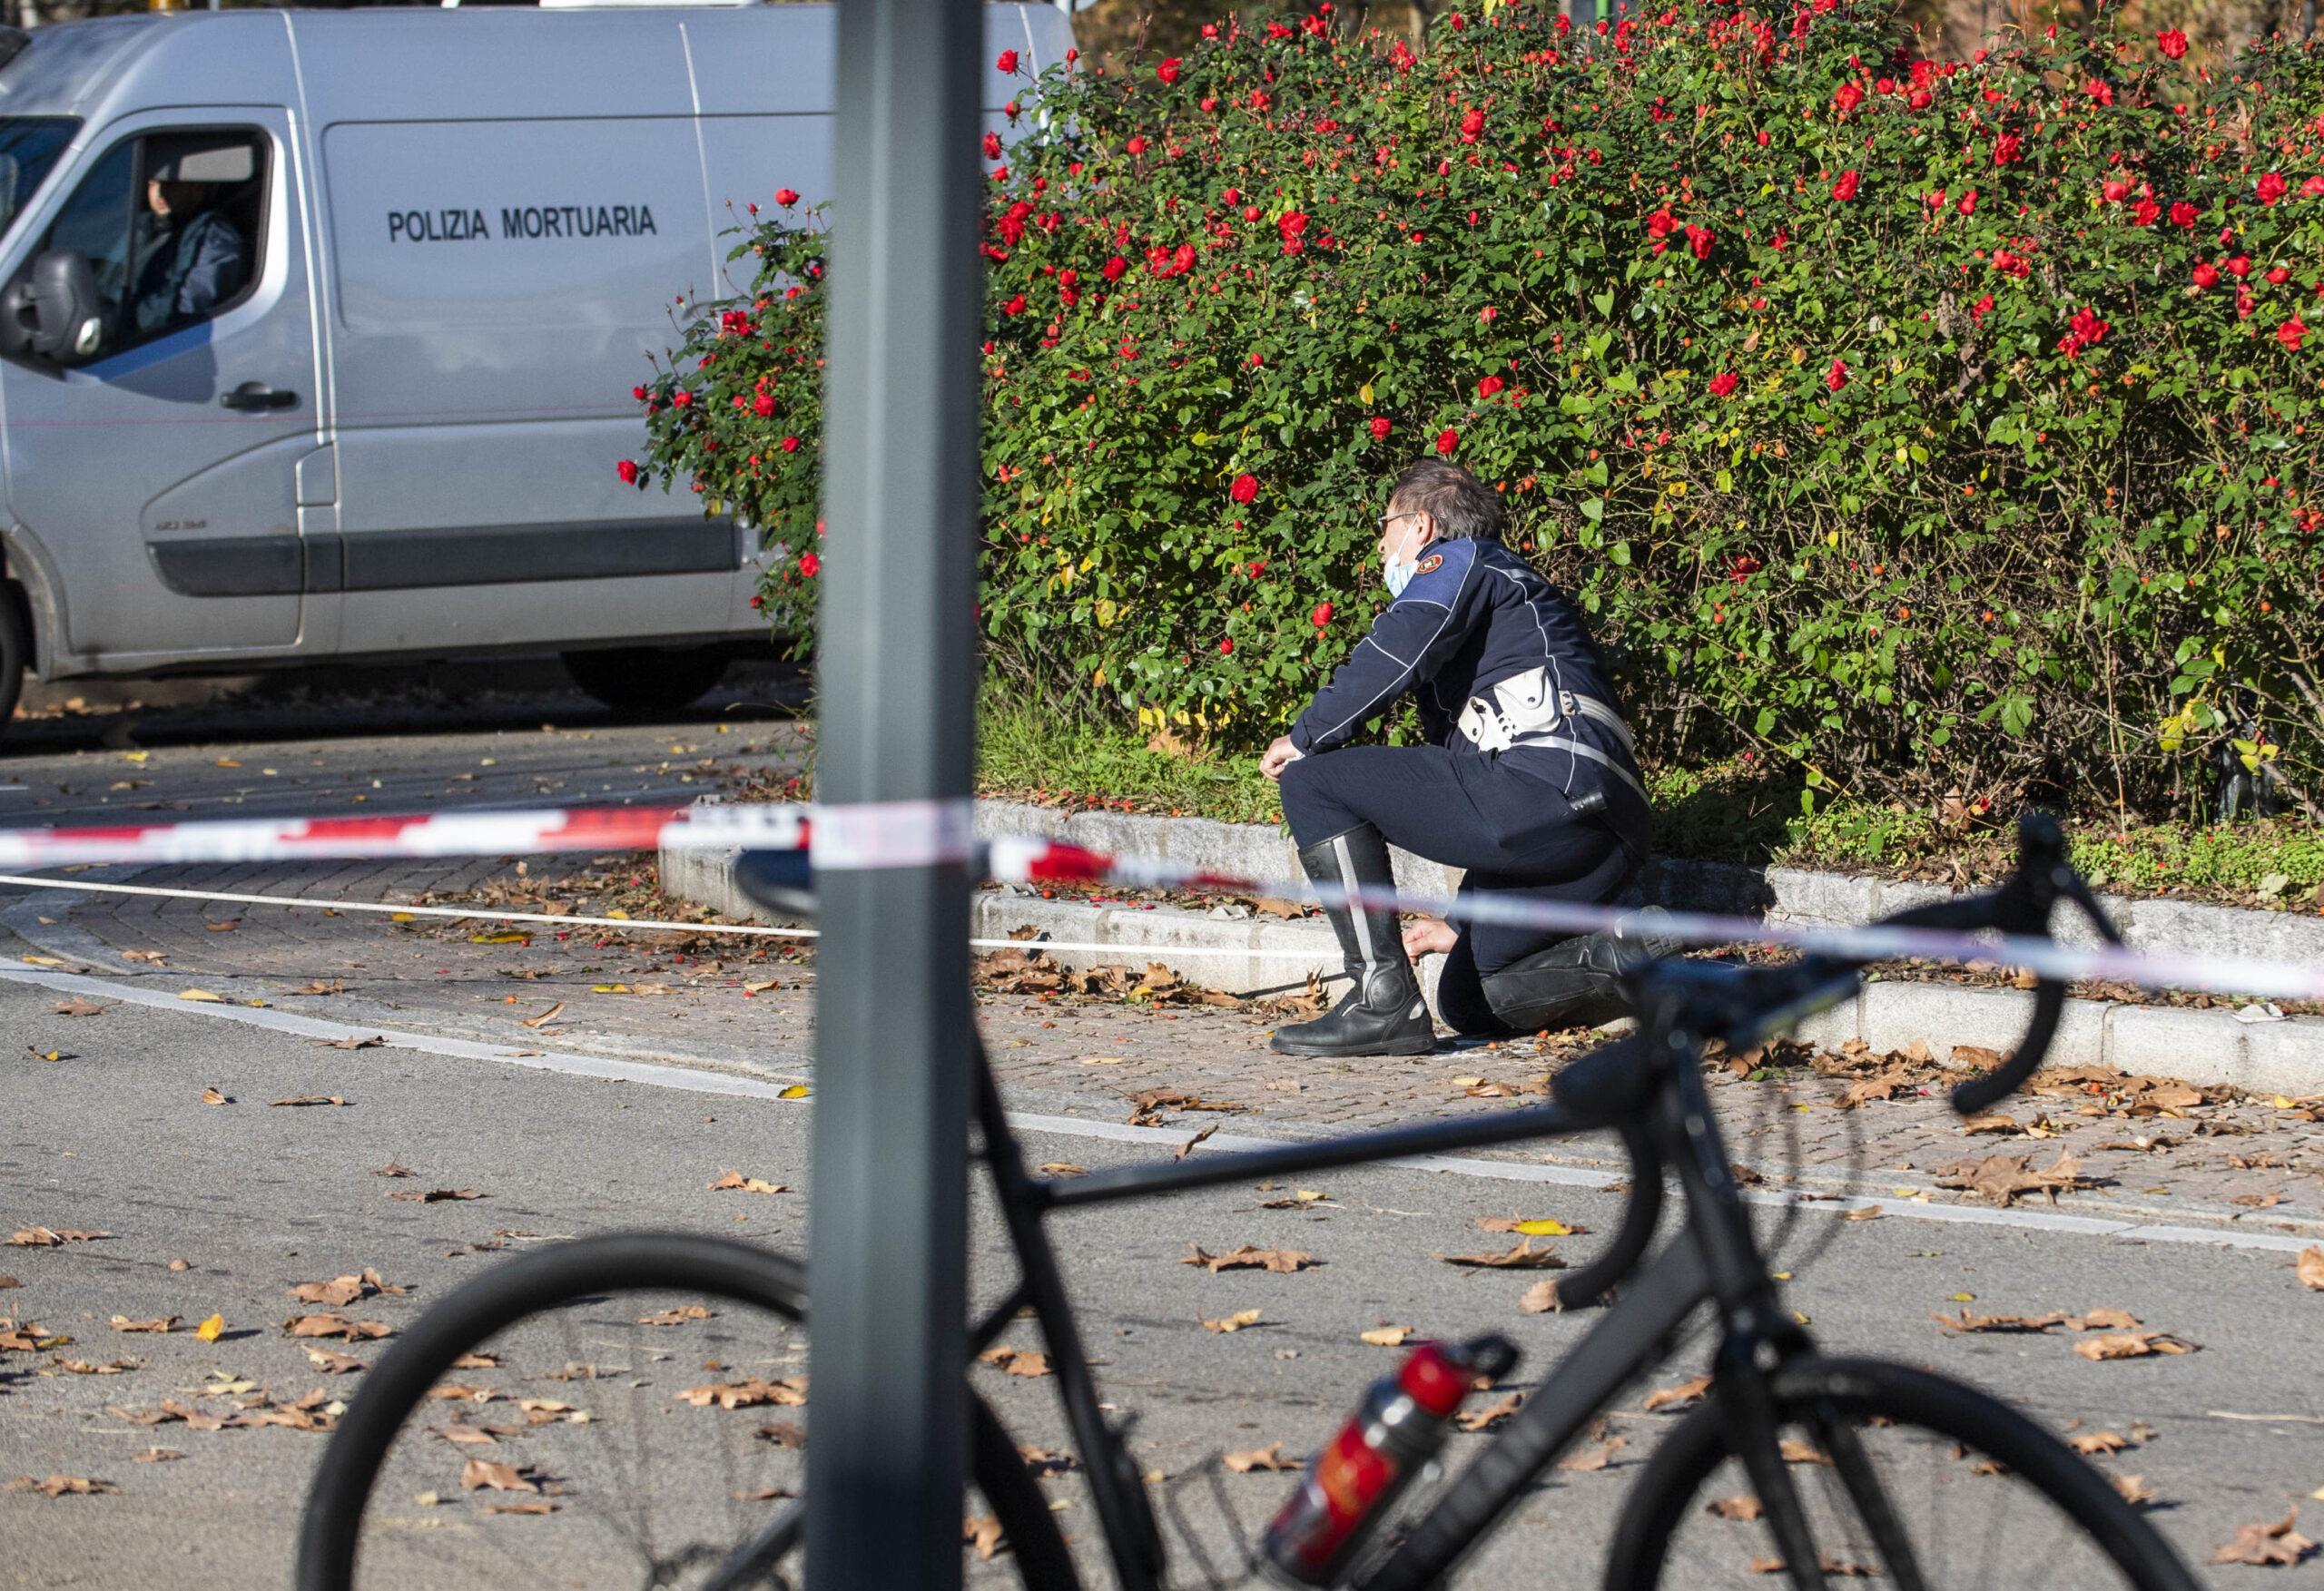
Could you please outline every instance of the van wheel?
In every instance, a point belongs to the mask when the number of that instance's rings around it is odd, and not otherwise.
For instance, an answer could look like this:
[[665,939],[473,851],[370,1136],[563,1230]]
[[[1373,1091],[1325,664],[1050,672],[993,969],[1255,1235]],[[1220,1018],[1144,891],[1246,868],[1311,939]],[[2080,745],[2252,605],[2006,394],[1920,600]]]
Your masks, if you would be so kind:
[[681,710],[693,704],[720,683],[731,661],[724,652],[707,648],[633,647],[563,653],[563,663],[574,681],[585,692],[623,715],[647,715]]
[[23,591],[14,584],[0,586],[0,728],[10,722],[19,702],[24,678],[33,661],[30,621]]

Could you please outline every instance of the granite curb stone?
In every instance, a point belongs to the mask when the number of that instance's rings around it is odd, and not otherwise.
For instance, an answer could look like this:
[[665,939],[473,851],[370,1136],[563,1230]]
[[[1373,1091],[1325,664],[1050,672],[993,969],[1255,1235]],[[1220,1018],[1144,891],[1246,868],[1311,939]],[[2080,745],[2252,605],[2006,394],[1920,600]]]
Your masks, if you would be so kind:
[[[1160,959],[1192,979],[1246,997],[1297,989],[1317,972],[1336,988],[1337,943],[1321,922],[1231,918],[1172,908],[1088,904],[1007,889],[977,894],[970,924],[975,938],[1001,938],[1029,924],[1052,942],[1098,945],[1098,950],[1051,952],[1065,966]],[[2245,1022],[2233,1012],[2069,1000],[2051,1056],[2052,1065],[2098,1065],[2296,1095],[2324,1092],[2324,1017]],[[1758,916],[1802,926],[1848,927],[1956,893],[1925,883],[1659,859],[1648,870],[1643,899],[1669,908]],[[979,800],[975,826],[978,835],[1050,838],[1107,852],[1148,856],[1260,880],[1298,878],[1295,852],[1286,833],[1268,826],[1101,813],[1067,814],[1021,802]],[[2022,1031],[2028,997],[2020,991],[1962,985],[1882,981],[1802,1026],[1801,1036],[1833,1048],[1856,1037],[1882,1051],[1925,1040],[1941,1060],[1956,1046],[2007,1049]],[[2102,898],[2130,945],[2147,953],[2292,961],[2324,961],[2324,918],[2163,900]],[[763,918],[734,884],[734,851],[663,851],[659,859],[665,892],[731,917]],[[1397,851],[1398,888],[1416,895],[1450,895],[1458,888],[1459,871]],[[2062,918],[2062,939],[2087,946],[2098,942],[2087,925]],[[1423,984],[1433,998],[1440,957],[1423,963]]]

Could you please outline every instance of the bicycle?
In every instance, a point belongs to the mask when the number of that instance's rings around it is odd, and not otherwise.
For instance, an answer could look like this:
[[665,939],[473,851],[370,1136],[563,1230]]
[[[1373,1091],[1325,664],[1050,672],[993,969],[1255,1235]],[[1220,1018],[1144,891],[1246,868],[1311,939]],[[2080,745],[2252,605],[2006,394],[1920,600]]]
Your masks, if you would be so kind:
[[[1603,1574],[1609,1588],[1767,1584],[1775,1573],[1803,1591],[1875,1573],[1913,1591],[1951,1581],[1932,1557],[1964,1544],[1991,1557],[2021,1491],[2038,1498],[2057,1536],[2043,1552],[2020,1557],[2029,1584],[2188,1591],[2198,1583],[2150,1524],[2096,1470],[2026,1418],[1976,1389],[1899,1364],[1821,1355],[1771,1277],[1722,1143],[1699,1062],[1710,1039],[1744,1050],[1856,990],[1861,964],[1822,957],[1766,967],[1674,957],[1637,972],[1638,1028],[1556,1075],[1551,1102],[1484,1116],[1055,1178],[1029,1172],[980,1046],[972,1114],[1020,1275],[970,1332],[972,1353],[989,1350],[1023,1310],[1037,1317],[1115,1580],[1130,1591],[1163,1585],[1164,1540],[1123,1429],[1107,1421],[1044,1221],[1054,1211],[1411,1156],[1611,1128],[1631,1163],[1630,1196],[1606,1250],[1561,1278],[1561,1298],[1578,1304],[1620,1295],[1523,1404],[1414,1516],[1315,1565],[1311,1583],[1392,1591],[1438,1586],[1623,1389],[1668,1357],[1690,1317],[1709,1304],[1720,1326],[1708,1394],[1662,1438],[1624,1499]],[[609,1296],[680,1294],[714,1349],[783,1350],[769,1369],[803,1361],[793,1333],[808,1314],[804,1273],[794,1262],[729,1239],[637,1233],[578,1240],[520,1257],[462,1287],[420,1320],[372,1369],[323,1455],[302,1524],[296,1578],[301,1591],[342,1591],[365,1568],[380,1583],[444,1583],[424,1571],[448,1545],[504,1553],[492,1530],[399,1512],[399,1493],[443,1467],[423,1434],[407,1463],[396,1443],[416,1414],[478,1394],[452,1375],[563,1345],[576,1354],[633,1319],[648,1332],[668,1316],[606,1307]],[[614,1519],[610,1537],[639,1556],[646,1584],[712,1590],[789,1581],[805,1521],[795,1485],[720,1489],[727,1505],[662,1533],[641,1517]],[[1025,1458],[982,1399],[970,1392],[971,1474],[1029,1587],[1078,1587],[1080,1574]],[[2060,900],[2074,902],[2111,938],[2112,927],[2068,865],[2056,825],[2037,817],[2022,825],[2019,869],[1999,890],[1900,913],[1890,924],[2042,935]],[[561,1471],[485,1470],[476,1491],[527,1512],[592,1496],[619,1516],[645,1471],[642,1442],[675,1411],[652,1385],[625,1426],[589,1434],[600,1450]],[[2007,1062],[1953,1091],[1965,1115],[1989,1109],[2038,1067],[2063,1011],[2063,985],[2043,977],[2025,1036]],[[756,1375],[678,1392],[678,1400],[793,1411],[806,1407],[804,1380]],[[794,1478],[798,1429],[780,1420],[765,1433],[765,1473]],[[1648,1261],[1664,1207],[1666,1169],[1682,1194],[1685,1225]],[[589,1387],[638,1368],[635,1341],[613,1371],[571,1357],[558,1374]],[[796,892],[801,863],[753,864],[759,893]],[[517,1406],[553,1429],[575,1411],[556,1397]],[[711,1324],[738,1307],[764,1318],[747,1329]],[[1482,1341],[1462,1365],[1512,1357]],[[612,1572],[600,1547],[580,1561]],[[681,1461],[706,1465],[697,1442]]]

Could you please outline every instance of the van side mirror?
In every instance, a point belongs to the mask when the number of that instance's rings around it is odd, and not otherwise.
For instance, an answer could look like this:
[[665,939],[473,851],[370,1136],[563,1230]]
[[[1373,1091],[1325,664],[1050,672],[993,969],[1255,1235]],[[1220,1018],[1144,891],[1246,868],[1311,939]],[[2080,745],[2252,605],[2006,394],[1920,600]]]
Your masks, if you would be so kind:
[[32,356],[58,366],[71,366],[88,362],[104,350],[110,329],[90,262],[83,253],[54,249],[36,257],[23,276],[0,297],[0,353]]

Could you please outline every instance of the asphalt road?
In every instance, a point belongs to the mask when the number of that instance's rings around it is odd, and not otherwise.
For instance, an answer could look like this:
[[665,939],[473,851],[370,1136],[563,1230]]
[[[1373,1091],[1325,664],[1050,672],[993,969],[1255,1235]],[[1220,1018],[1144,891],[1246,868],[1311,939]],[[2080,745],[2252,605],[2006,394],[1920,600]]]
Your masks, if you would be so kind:
[[[660,951],[650,975],[689,984],[654,1001],[590,992],[645,952],[549,941],[518,950],[372,922],[251,911],[237,933],[206,933],[199,904],[131,925],[168,951],[167,970],[126,958],[127,918],[67,916],[52,893],[15,899],[11,958],[39,950],[89,970],[0,961],[0,1234],[37,1226],[110,1234],[58,1247],[0,1246],[0,1315],[73,1341],[0,1352],[0,1476],[107,1481],[95,1496],[0,1488],[0,1585],[280,1586],[319,1434],[136,1421],[168,1400],[210,1415],[344,1398],[364,1372],[327,1369],[283,1323],[308,1309],[286,1290],[369,1268],[407,1291],[360,1300],[345,1312],[394,1330],[507,1252],[566,1236],[639,1226],[723,1233],[801,1252],[813,1190],[806,1143],[813,1100],[780,1097],[811,1071],[802,975],[746,1003],[753,963],[710,970]],[[1775,1264],[1819,1341],[1972,1378],[2058,1430],[2116,1433],[2131,1445],[2095,1462],[2152,1490],[2154,1520],[2192,1561],[2324,1488],[2323,1295],[2300,1288],[2285,1232],[2252,1238],[2199,1193],[2178,1242],[2093,1235],[2033,1208],[1968,1224],[1899,1202],[1881,1220],[1839,1223],[1811,1209]],[[1451,1171],[1373,1170],[1315,1176],[1305,1207],[1270,1209],[1288,1190],[1242,1187],[1075,1214],[1054,1223],[1101,1383],[1187,1531],[1220,1564],[1290,1486],[1282,1473],[1217,1474],[1220,1453],[1312,1450],[1395,1355],[1359,1337],[1386,1324],[1430,1334],[1510,1333],[1528,1353],[1511,1385],[1529,1391],[1598,1317],[1521,1312],[1527,1274],[1451,1266],[1440,1257],[1506,1246],[1474,1223],[1509,1214],[1610,1230],[1617,1199],[1544,1155],[1527,1151]],[[1,749],[0,822],[684,798],[794,751],[783,711],[719,701],[675,722],[622,726],[576,700],[517,696],[449,703],[345,701],[64,722]],[[1301,1103],[1363,1084],[1264,1064],[1243,1014],[1001,1007],[987,1008],[1034,1160],[1093,1167],[1167,1153],[1188,1129],[1128,1130],[1112,1084],[1180,1078],[1260,1103],[1231,1131],[1317,1130]],[[735,1463],[785,1461],[752,1434],[779,1410],[675,1408],[675,1389],[799,1361],[773,1323],[763,1345],[712,1323],[647,1334],[654,1372],[575,1388],[513,1358],[479,1420],[517,1397],[557,1397],[599,1414],[497,1438],[511,1452],[569,1455],[575,1474],[625,1413],[659,1437],[651,1497],[732,1499]],[[1462,1585],[1568,1587],[1592,1584],[1619,1505],[1673,1415],[1640,1411],[1645,1392],[1698,1373],[1709,1351],[1701,1334],[1612,1407],[1602,1468],[1553,1476],[1473,1561]],[[428,1504],[396,1504],[438,1568],[406,1584],[635,1583],[585,1545],[586,1493],[551,1517],[495,1514],[436,1457]],[[2198,1350],[2097,1363],[2074,1353],[2077,1332],[1946,1334],[1932,1313],[2030,1314],[2121,1309]],[[2020,1515],[1955,1515],[1968,1583],[2057,1587],[2079,1582]],[[1048,1379],[970,1372],[1023,1443],[1068,1450]],[[1323,1262],[1290,1275],[1183,1265],[1188,1245],[1300,1249]],[[1042,1481],[1089,1570],[1095,1534],[1078,1478]],[[1010,1266],[990,1209],[972,1216],[979,1288],[1001,1287]],[[2208,1568],[2219,1585],[2315,1582],[2315,1557],[2292,1569]],[[2175,1218],[2141,1155],[2138,1220]],[[300,980],[345,974],[346,998],[285,1000]],[[515,1020],[569,989],[572,1009],[552,1028]],[[771,1195],[709,1189],[728,1170],[790,1190]],[[266,1007],[181,1000],[196,979]],[[2303,1212],[2312,1171],[2266,1173]],[[167,1333],[115,1331],[113,1318],[179,1321]],[[391,1193],[462,1188],[481,1197],[418,1203]],[[326,1351],[371,1361],[379,1342],[331,1341]],[[1204,1327],[1254,1309],[1259,1320],[1229,1334]],[[1204,1583],[1181,1547],[1176,1584]],[[204,1342],[191,1327],[216,1313],[223,1333]],[[1502,1075],[1516,1059],[1451,1062]],[[1455,1437],[1456,1465],[1486,1439]]]
[[[69,986],[104,1012],[73,1021],[65,1058],[9,1057],[0,1197],[9,1224],[106,1232],[96,1241],[6,1251],[0,1309],[74,1342],[0,1359],[0,1474],[108,1480],[113,1496],[0,1492],[1,1572],[29,1586],[282,1584],[301,1488],[321,1438],[292,1429],[147,1428],[106,1412],[176,1399],[231,1410],[214,1390],[245,1380],[280,1402],[358,1379],[320,1375],[281,1322],[300,1311],[286,1288],[370,1267],[409,1293],[369,1299],[348,1313],[397,1327],[507,1249],[591,1231],[647,1226],[733,1234],[798,1251],[812,1190],[806,1152],[811,1102],[776,1098],[777,1085],[701,1070],[631,1067],[627,1080],[571,1075],[555,1052],[515,1064],[434,1052],[458,1045],[329,1048],[330,1023],[284,1032],[281,1015],[114,1000],[94,979]],[[2051,1426],[2136,1435],[2139,1446],[2101,1462],[2143,1477],[2165,1505],[2157,1520],[2191,1555],[2205,1555],[2245,1522],[2276,1518],[2324,1481],[2324,1402],[2313,1370],[2319,1299],[2300,1290],[2284,1252],[2096,1239],[2029,1224],[1945,1225],[1905,1218],[1837,1224],[1810,1217],[1824,1252],[1792,1252],[1789,1298],[1826,1343],[1939,1368],[1985,1383]],[[1519,1313],[1525,1276],[1452,1268],[1434,1256],[1500,1246],[1472,1223],[1510,1213],[1609,1229],[1614,1197],[1597,1190],[1472,1174],[1379,1170],[1317,1176],[1310,1209],[1262,1209],[1266,1194],[1244,1186],[1063,1218],[1056,1226],[1108,1399],[1137,1417],[1140,1460],[1167,1478],[1196,1477],[1181,1501],[1213,1549],[1228,1536],[1219,1499],[1255,1526],[1288,1484],[1276,1474],[1226,1475],[1215,1494],[1201,1471],[1221,1450],[1311,1449],[1393,1356],[1359,1340],[1383,1323],[1433,1333],[1510,1332],[1531,1355],[1512,1384],[1527,1388],[1593,1319]],[[1586,1585],[1617,1499],[1669,1415],[1642,1416],[1632,1388],[1611,1428],[1630,1442],[1603,1470],[1557,1477],[1476,1562],[1468,1585]],[[2101,1363],[2076,1356],[2071,1334],[1946,1336],[1928,1318],[1965,1292],[1978,1312],[2121,1310],[2201,1346],[2195,1353]],[[1167,1150],[1121,1140],[1113,1125],[1054,1118],[1027,1139],[1033,1157],[1095,1166]],[[1041,1381],[979,1368],[975,1379],[1026,1442],[1067,1447]],[[0,977],[0,1023],[11,1035],[53,1031],[57,973]],[[1188,1244],[1298,1248],[1324,1262],[1293,1275],[1181,1265]],[[976,1271],[988,1288],[1008,1269],[993,1222],[977,1212]],[[728,1169],[793,1190],[767,1197],[707,1188]],[[1068,1528],[1088,1517],[1071,1477],[1048,1482]],[[419,1204],[387,1195],[419,1186],[469,1189],[481,1198]],[[182,1322],[165,1335],[115,1333],[113,1315]],[[1655,1381],[1678,1382],[1704,1362],[1699,1338]],[[113,1376],[73,1374],[63,1366],[127,1358],[137,1365]],[[1227,1335],[1201,1325],[1251,1308],[1262,1323]],[[186,1328],[215,1312],[228,1331],[204,1343]],[[278,1108],[273,1100],[320,1094],[346,1105]],[[540,1526],[514,1516],[487,1521],[503,1533]],[[184,1458],[136,1462],[156,1442]],[[376,1343],[331,1343],[368,1360]],[[748,1410],[700,1418],[758,1423]]]

